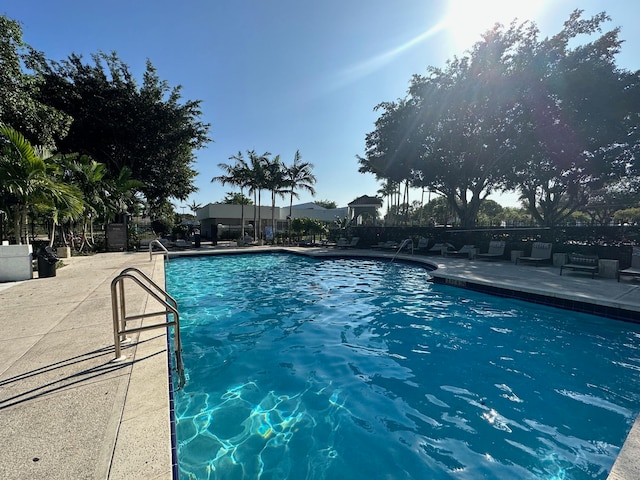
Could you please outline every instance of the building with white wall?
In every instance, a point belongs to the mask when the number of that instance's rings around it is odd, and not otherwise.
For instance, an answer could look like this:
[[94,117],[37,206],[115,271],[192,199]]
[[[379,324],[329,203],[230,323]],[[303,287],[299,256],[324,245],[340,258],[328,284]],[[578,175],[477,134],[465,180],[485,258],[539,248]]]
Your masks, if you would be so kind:
[[[254,222],[258,223],[258,215],[262,238],[266,238],[265,231],[272,226],[272,210],[270,206],[241,205],[233,204],[210,203],[197,211],[196,216],[201,226],[201,234],[204,239],[227,238],[240,238],[242,227],[241,219],[244,214],[245,231],[249,236],[254,236]],[[289,220],[300,218],[310,218],[330,224],[338,220],[348,219],[348,222],[358,225],[371,222],[377,223],[378,215],[378,209],[382,207],[382,201],[378,198],[364,195],[355,199],[346,207],[331,209],[325,208],[312,202],[286,207],[275,207],[273,214],[275,222],[275,233],[287,231]]]
[[[240,237],[242,212],[244,209],[244,222],[245,230],[249,235],[253,235],[254,220],[257,224],[258,213],[260,218],[259,223],[264,236],[265,228],[271,226],[272,220],[272,210],[270,206],[241,205],[233,204],[210,203],[197,211],[196,218],[200,222],[202,238],[211,239],[226,236],[231,232],[233,237]],[[346,217],[349,213],[349,207],[328,209],[311,202],[292,206],[291,211],[291,219],[302,218],[311,218],[329,223],[333,222],[337,219]],[[287,231],[289,211],[289,207],[275,207],[274,216],[276,227],[276,233]]]

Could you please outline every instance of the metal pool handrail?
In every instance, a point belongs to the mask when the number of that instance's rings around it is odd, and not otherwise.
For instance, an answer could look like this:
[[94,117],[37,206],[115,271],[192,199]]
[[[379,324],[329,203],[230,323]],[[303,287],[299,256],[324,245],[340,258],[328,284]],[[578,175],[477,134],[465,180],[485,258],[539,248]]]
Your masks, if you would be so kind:
[[411,252],[413,255],[413,242],[411,238],[406,238],[408,239],[403,240],[400,245],[398,249],[394,255],[391,260],[391,262],[393,262],[397,256],[408,243],[411,242]]
[[[174,347],[178,377],[178,389],[182,388],[185,383],[184,365],[182,359],[182,349],[180,333],[180,324],[177,301],[137,268],[131,267],[125,269],[111,281],[111,292],[115,356],[115,361],[125,360],[126,356],[121,354],[121,343],[129,341],[125,334],[160,328],[174,327]],[[125,278],[130,279],[164,306],[164,310],[160,311],[127,316],[124,283]],[[164,314],[167,318],[166,322],[138,327],[128,328],[126,324],[128,320],[140,319]],[[168,315],[173,315],[173,321],[169,321]]]
[[153,246],[156,245],[160,247],[163,250],[162,254],[168,255],[168,253],[169,253],[167,249],[158,239],[153,239],[149,244],[149,253],[150,261],[152,260],[154,252],[153,251]]

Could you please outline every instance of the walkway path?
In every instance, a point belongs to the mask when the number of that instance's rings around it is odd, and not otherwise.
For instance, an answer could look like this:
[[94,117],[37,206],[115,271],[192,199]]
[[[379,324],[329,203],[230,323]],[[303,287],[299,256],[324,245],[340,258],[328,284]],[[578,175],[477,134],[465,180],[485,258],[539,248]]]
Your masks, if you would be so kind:
[[[166,343],[164,330],[154,330],[141,334],[139,344],[125,349],[127,361],[114,363],[110,282],[124,267],[135,266],[157,279],[163,279],[163,261],[149,262],[148,254],[110,253],[64,260],[66,266],[58,270],[56,277],[31,280],[12,285],[0,284],[0,443],[0,478],[5,479],[158,479],[172,479],[170,445]],[[147,295],[132,290],[127,296],[128,314],[142,313],[148,304]],[[150,305],[154,312],[158,305]]]

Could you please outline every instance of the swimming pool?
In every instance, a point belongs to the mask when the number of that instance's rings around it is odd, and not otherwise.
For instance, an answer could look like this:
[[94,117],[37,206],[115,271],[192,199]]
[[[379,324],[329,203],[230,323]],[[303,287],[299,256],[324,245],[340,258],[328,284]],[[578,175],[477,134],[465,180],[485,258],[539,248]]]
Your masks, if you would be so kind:
[[423,267],[370,260],[319,260],[284,254],[218,256],[174,259],[166,267],[167,289],[179,302],[188,384],[174,395],[180,478],[357,479],[533,478],[564,479],[605,479],[640,408],[640,326],[430,283]]

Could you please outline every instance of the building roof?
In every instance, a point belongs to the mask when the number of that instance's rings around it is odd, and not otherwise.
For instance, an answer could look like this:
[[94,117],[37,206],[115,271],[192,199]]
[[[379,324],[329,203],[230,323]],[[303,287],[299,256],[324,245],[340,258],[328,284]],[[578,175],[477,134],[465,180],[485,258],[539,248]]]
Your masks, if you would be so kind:
[[294,205],[293,204],[292,209],[304,209],[321,210],[325,210],[327,209],[313,202],[308,202],[302,204]]
[[365,195],[360,197],[359,197],[354,200],[347,205],[350,207],[381,207],[383,202],[382,200],[376,197],[373,197]]

